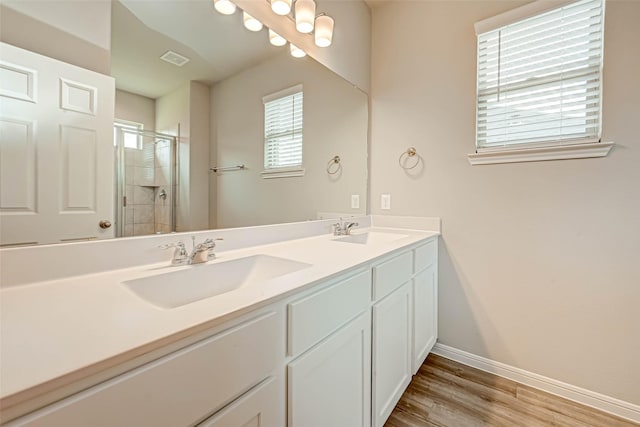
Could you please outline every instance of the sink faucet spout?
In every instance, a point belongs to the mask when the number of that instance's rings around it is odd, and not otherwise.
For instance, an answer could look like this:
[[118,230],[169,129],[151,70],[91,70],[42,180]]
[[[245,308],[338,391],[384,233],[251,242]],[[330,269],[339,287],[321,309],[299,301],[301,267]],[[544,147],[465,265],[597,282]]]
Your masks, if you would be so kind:
[[337,236],[346,235],[350,235],[352,227],[357,227],[359,224],[355,222],[343,222],[342,218],[340,218],[338,223],[337,223],[333,225],[334,229],[334,233],[333,234]]

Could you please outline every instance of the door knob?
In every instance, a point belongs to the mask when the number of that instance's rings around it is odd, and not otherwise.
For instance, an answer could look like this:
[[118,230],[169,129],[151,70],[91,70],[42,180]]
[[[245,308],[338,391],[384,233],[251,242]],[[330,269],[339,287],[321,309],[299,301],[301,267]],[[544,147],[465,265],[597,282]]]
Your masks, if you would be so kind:
[[107,220],[101,220],[99,223],[100,228],[105,229],[107,229],[111,227],[111,222]]

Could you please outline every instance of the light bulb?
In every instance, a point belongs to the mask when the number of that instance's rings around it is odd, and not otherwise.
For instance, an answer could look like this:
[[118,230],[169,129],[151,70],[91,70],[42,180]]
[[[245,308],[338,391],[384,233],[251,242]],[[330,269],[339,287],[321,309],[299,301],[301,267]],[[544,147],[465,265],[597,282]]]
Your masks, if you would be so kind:
[[278,15],[286,15],[290,13],[291,9],[291,5],[292,1],[290,0],[271,0],[271,5],[272,11]]
[[333,32],[334,26],[334,19],[326,15],[321,15],[316,18],[315,23],[315,44],[319,47],[327,47],[331,45],[332,41]]
[[304,33],[309,33],[313,31],[314,27],[314,21],[315,17],[316,5],[313,0],[297,0],[295,3],[295,14],[296,28],[299,32]]
[[215,9],[220,13],[226,15],[230,15],[236,12],[236,5],[232,2],[229,0],[213,0]]
[[301,49],[294,45],[295,44],[290,43],[290,52],[292,56],[297,58],[301,58],[306,56],[306,53]]
[[262,30],[263,26],[263,24],[258,20],[249,14],[245,11],[243,11],[243,19],[244,25],[248,30],[256,32]]
[[275,46],[283,46],[287,43],[286,39],[281,36],[271,29],[269,29],[269,39],[271,44]]

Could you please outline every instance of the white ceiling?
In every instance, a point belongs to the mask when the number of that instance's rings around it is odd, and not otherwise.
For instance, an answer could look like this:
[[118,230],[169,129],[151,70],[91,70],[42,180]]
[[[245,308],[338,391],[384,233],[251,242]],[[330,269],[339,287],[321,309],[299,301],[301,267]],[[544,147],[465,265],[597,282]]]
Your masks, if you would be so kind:
[[[242,24],[242,14],[239,10],[233,15],[227,17],[216,12],[211,0],[169,0],[155,1],[122,0],[112,2],[112,38],[111,42],[112,62],[112,74],[115,78],[117,88],[155,99],[181,86],[185,81],[194,80],[210,84],[225,78],[281,52],[287,47],[275,47],[269,44],[267,29],[256,33],[246,30]],[[159,59],[168,49],[190,58],[190,62],[179,68]]]

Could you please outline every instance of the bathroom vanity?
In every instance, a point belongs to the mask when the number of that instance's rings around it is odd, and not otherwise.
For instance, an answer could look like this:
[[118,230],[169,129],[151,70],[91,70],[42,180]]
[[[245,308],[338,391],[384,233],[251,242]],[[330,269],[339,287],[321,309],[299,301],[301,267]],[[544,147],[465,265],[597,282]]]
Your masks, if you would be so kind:
[[[374,227],[355,230],[351,236],[318,235],[218,252],[218,259],[202,265],[170,267],[164,262],[2,288],[2,387],[3,425],[12,426],[259,426],[382,426],[437,339],[437,232]],[[224,236],[226,241],[233,238],[232,229]],[[155,245],[159,238],[145,238]],[[157,290],[150,283],[161,283]]]

